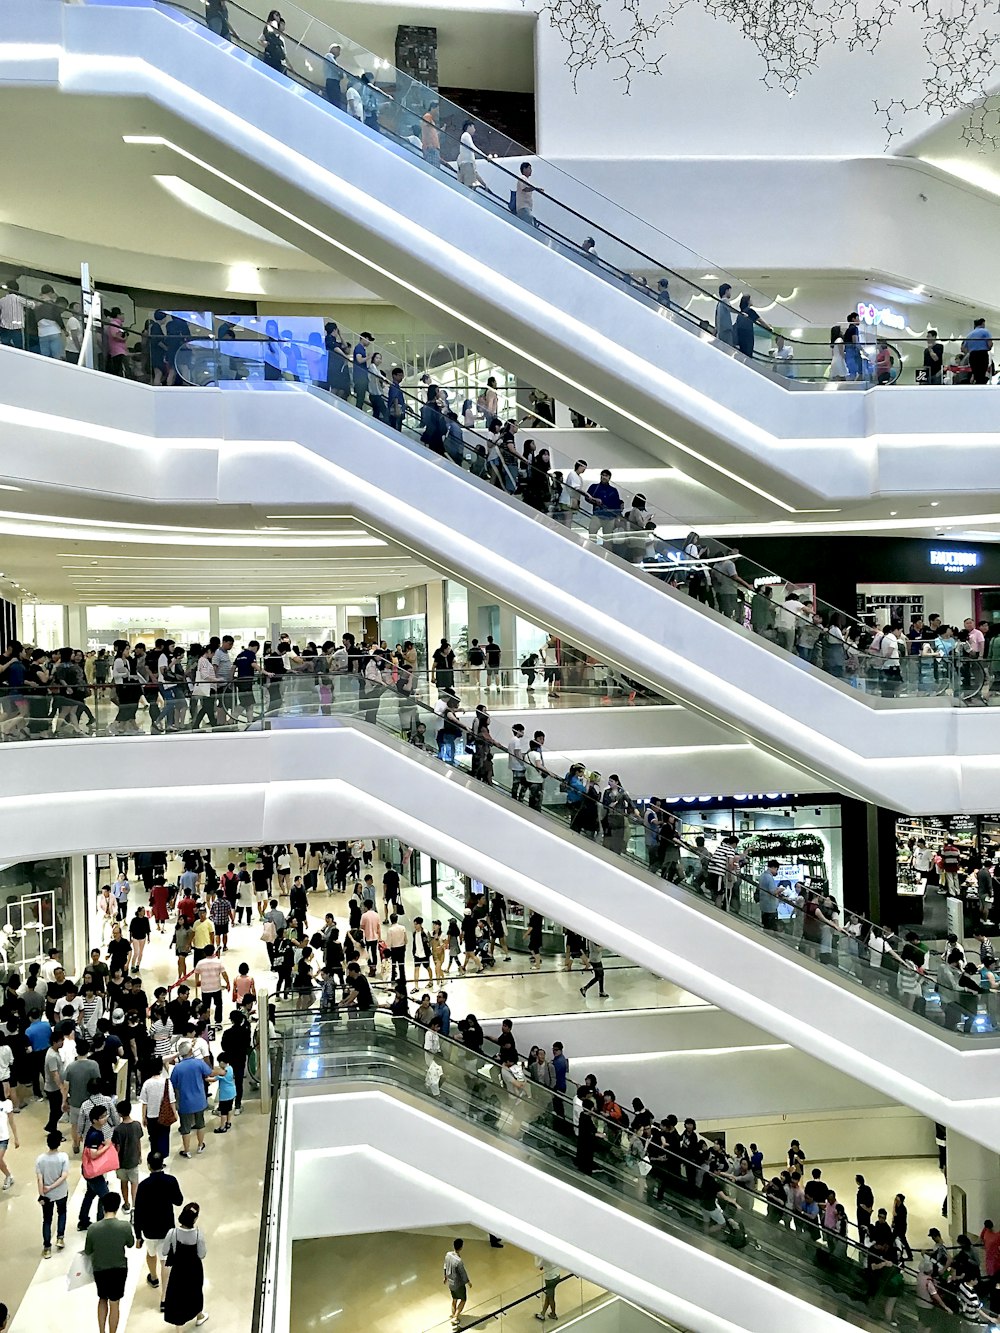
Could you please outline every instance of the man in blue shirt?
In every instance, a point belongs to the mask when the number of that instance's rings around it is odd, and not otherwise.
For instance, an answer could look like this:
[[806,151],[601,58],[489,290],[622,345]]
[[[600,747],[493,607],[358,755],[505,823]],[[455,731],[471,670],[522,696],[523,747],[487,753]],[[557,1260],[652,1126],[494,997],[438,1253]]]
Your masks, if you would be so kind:
[[402,431],[403,423],[406,413],[405,397],[401,386],[404,375],[403,367],[394,367],[391,373],[392,381],[389,387],[387,396],[389,424],[398,431]]
[[368,347],[374,340],[372,335],[368,332],[362,332],[353,351],[353,385],[356,405],[359,410],[363,410],[369,385]]
[[570,1064],[569,1059],[565,1056],[563,1044],[559,1042],[553,1042],[551,1065],[554,1077],[554,1093],[552,1103],[554,1115],[560,1119],[565,1120],[566,1114],[564,1098],[567,1090],[567,1080]]
[[962,350],[968,353],[969,366],[975,384],[987,384],[989,377],[990,351],[993,345],[992,335],[986,327],[985,318],[977,318],[974,322],[973,328],[962,343]]
[[592,502],[593,508],[590,529],[591,537],[600,532],[607,536],[613,533],[623,512],[623,503],[617,489],[611,485],[611,471],[606,469],[601,471],[599,483],[590,486],[586,493]]
[[450,1009],[447,1003],[447,993],[444,991],[439,991],[437,997],[437,1002],[432,1008],[433,1013],[440,1021],[441,1026],[440,1033],[441,1037],[448,1037],[450,1030]]
[[215,1076],[211,1065],[193,1055],[191,1042],[181,1042],[178,1048],[180,1059],[171,1072],[170,1079],[175,1094],[183,1143],[181,1157],[191,1158],[190,1145],[192,1131],[196,1134],[198,1143],[197,1153],[205,1151],[204,1135],[205,1113],[208,1104],[206,1081],[213,1081]]
[[762,925],[765,930],[778,931],[778,889],[775,876],[779,868],[779,863],[775,860],[770,860],[759,878],[757,888]]
[[34,1095],[38,1100],[42,1100],[41,1078],[46,1053],[51,1043],[52,1029],[48,1021],[41,1015],[30,1023],[25,1031],[25,1038],[30,1052],[33,1089]]

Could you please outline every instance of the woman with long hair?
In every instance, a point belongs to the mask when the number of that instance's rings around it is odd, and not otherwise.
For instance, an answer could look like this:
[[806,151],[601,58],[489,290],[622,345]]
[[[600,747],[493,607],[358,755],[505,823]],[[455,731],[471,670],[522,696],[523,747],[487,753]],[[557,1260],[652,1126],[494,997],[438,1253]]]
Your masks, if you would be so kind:
[[207,1251],[204,1235],[197,1224],[200,1214],[200,1204],[191,1201],[181,1209],[177,1226],[169,1230],[161,1247],[161,1255],[168,1273],[163,1305],[163,1316],[166,1324],[179,1329],[192,1320],[199,1326],[209,1318],[204,1309],[204,1261]]

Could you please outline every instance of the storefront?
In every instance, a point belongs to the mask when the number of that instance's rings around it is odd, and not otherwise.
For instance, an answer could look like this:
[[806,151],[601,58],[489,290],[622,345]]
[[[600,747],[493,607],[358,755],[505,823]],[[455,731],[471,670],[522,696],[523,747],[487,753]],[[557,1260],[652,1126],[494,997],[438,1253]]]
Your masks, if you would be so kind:
[[[979,815],[921,816],[900,815],[895,819],[895,913],[890,905],[889,917],[899,926],[911,926],[924,936],[943,937],[949,927],[944,896],[939,890],[940,876],[938,867],[932,859],[949,840],[958,850],[963,874],[976,871],[985,863],[1000,857],[1000,813]],[[932,864],[925,870],[924,865],[929,859]]]
[[738,545],[750,573],[752,560],[795,584],[814,582],[821,609],[831,607],[857,617],[875,628],[898,618],[908,627],[912,616],[940,615],[944,623],[961,628],[966,617],[1000,625],[1000,545],[958,543],[940,539],[826,537],[820,538],[798,537],[739,540]]
[[[680,837],[690,847],[698,836],[705,837],[705,848],[711,854],[722,837],[732,834],[738,838],[740,854],[748,857],[743,872],[755,881],[770,860],[779,861],[779,882],[801,883],[830,894],[844,908],[844,799],[826,794],[765,793],[723,798],[711,796],[670,796],[663,798],[670,812],[680,821]],[[695,859],[687,852],[682,857],[682,868],[691,873],[697,869]],[[866,907],[853,900],[847,907],[866,912]],[[637,845],[642,839],[641,831],[633,835]]]

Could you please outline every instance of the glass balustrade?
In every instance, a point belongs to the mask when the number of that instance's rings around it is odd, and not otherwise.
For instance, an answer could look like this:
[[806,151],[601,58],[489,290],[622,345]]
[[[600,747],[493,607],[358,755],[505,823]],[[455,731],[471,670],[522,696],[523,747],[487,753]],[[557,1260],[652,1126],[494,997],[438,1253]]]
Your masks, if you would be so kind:
[[301,385],[321,391],[336,410],[364,410],[399,443],[411,448],[423,446],[437,457],[524,504],[624,566],[654,578],[670,591],[687,593],[695,604],[720,614],[736,628],[793,657],[797,667],[819,671],[887,707],[900,700],[943,706],[982,704],[989,677],[982,661],[970,655],[960,637],[929,635],[917,643],[881,644],[881,627],[871,627],[817,595],[812,584],[785,577],[717,541],[691,536],[682,540],[660,537],[658,526],[680,522],[611,483],[566,485],[570,467],[560,470],[541,457],[545,436],[537,436],[530,451],[496,419],[488,429],[464,423],[448,401],[389,382],[387,368],[375,362],[356,375],[343,339],[326,349],[317,341],[283,340],[277,331],[265,338],[225,320],[226,337],[192,337],[178,355],[177,366],[184,383],[255,392]]
[[[622,790],[607,791],[600,774],[591,775],[581,762],[576,773],[552,773],[524,763],[482,729],[469,729],[455,707],[442,715],[399,684],[323,673],[262,680],[223,688],[217,695],[173,699],[175,728],[189,723],[204,731],[312,726],[358,725],[377,729],[385,742],[459,780],[476,781],[489,796],[529,819],[535,817],[587,850],[599,848],[661,891],[689,894],[707,910],[719,911],[719,921],[735,920],[783,952],[837,977],[843,985],[865,989],[907,1020],[971,1038],[990,1038],[1000,1027],[1000,980],[977,975],[974,985],[934,947],[897,938],[891,931],[853,912],[842,914],[833,897],[808,891],[788,894],[762,905],[758,883],[742,871],[738,845],[723,877],[714,876],[694,838],[706,832],[703,824],[682,823],[663,808],[651,820],[649,803]],[[0,722],[0,734],[33,737],[52,734],[51,707],[64,711],[63,695],[29,697],[34,713],[18,711],[15,724],[29,729],[12,734],[9,711]],[[127,702],[114,690],[117,720],[108,724],[112,734],[142,734],[138,721],[121,720],[122,711],[135,713],[144,702],[147,709],[154,686],[126,685]],[[166,726],[168,703],[159,692],[154,706]],[[98,706],[107,690],[87,697]],[[544,714],[536,725],[544,731]]]
[[277,1016],[272,1047],[285,1117],[298,1088],[370,1085],[405,1098],[420,1110],[467,1126],[499,1147],[516,1144],[520,1155],[541,1172],[625,1212],[628,1217],[739,1266],[749,1273],[863,1327],[911,1326],[917,1318],[913,1270],[893,1263],[880,1268],[880,1254],[862,1247],[851,1223],[844,1234],[834,1234],[731,1179],[731,1164],[707,1143],[686,1140],[679,1152],[649,1138],[648,1131],[635,1135],[578,1098],[575,1084],[561,1097],[453,1040],[436,1037],[405,1017],[348,1009]]

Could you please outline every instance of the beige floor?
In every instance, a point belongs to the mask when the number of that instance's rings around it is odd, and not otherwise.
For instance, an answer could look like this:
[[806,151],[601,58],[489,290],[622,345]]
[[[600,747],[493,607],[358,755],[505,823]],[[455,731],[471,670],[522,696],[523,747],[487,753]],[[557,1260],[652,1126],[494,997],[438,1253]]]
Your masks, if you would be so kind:
[[[443,1257],[453,1241],[451,1235],[410,1232],[383,1232],[376,1236],[337,1237],[297,1242],[293,1252],[291,1333],[310,1333],[314,1328],[336,1333],[359,1327],[382,1333],[450,1333],[450,1300],[442,1278]],[[493,1249],[484,1235],[473,1228],[462,1228],[463,1254],[471,1284],[463,1322],[472,1321],[540,1288],[542,1279],[532,1255],[511,1245]],[[586,1304],[606,1294],[602,1289],[579,1278],[570,1278],[557,1289],[556,1307],[561,1320],[572,1318]],[[532,1297],[503,1316],[503,1328],[520,1332],[538,1326],[534,1316],[540,1309],[540,1299]],[[329,1279],[332,1272],[338,1274],[335,1284]]]

